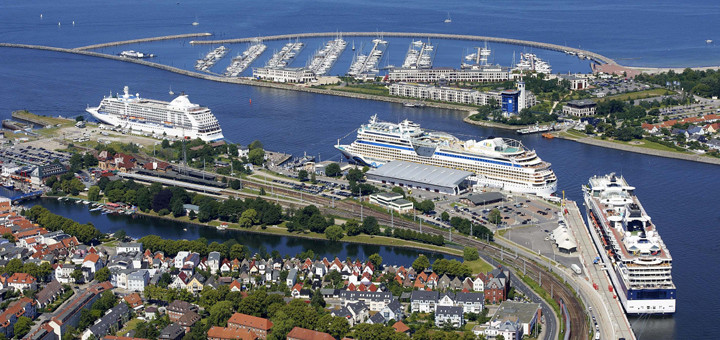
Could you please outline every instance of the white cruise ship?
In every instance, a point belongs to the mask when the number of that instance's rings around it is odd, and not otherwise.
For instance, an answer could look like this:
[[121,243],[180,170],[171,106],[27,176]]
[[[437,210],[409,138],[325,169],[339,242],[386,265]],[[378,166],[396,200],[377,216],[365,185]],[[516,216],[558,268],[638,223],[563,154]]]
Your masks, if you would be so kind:
[[374,115],[368,124],[362,125],[357,131],[357,139],[349,145],[335,145],[345,157],[354,162],[374,167],[378,167],[393,160],[399,160],[469,171],[475,173],[478,183],[514,192],[536,194],[540,196],[549,196],[556,191],[557,179],[549,163],[541,160],[533,150],[526,149],[520,141],[503,138],[492,138],[479,141],[471,140],[462,141],[448,133],[424,131],[418,124],[406,120],[398,124],[378,121]]
[[125,85],[124,94],[104,97],[98,107],[90,107],[86,110],[98,120],[115,127],[179,138],[187,137],[191,139],[199,138],[205,141],[212,141],[224,138],[218,121],[209,108],[191,103],[184,93],[170,102],[142,98],[137,94],[133,95],[129,93],[129,88]]
[[634,193],[635,188],[629,185],[624,178],[612,174],[590,178],[588,185],[583,187],[589,230],[596,248],[605,264],[609,267],[607,271],[619,299],[627,314],[673,314],[676,308],[676,289],[671,276],[672,258],[653,223]]

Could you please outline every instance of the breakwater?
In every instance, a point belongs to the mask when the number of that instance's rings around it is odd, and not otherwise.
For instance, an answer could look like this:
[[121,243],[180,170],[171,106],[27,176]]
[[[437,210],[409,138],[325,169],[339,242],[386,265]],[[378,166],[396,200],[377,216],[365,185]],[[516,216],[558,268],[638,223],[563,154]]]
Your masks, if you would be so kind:
[[79,47],[75,48],[77,50],[88,50],[121,45],[138,43],[151,42],[165,40],[191,38],[212,36],[212,33],[191,33],[189,34],[170,35],[154,37],[134,39],[130,40],[110,42]]
[[[617,64],[613,59],[594,52],[571,47],[548,43],[517,39],[483,36],[454,34],[434,33],[394,32],[341,32],[342,36],[349,37],[374,37],[378,36],[387,37],[414,38],[426,38],[456,40],[492,42],[532,47],[562,52],[567,51],[573,52],[577,54],[583,54],[592,60],[600,63],[613,64]],[[316,32],[314,33],[300,33],[244,38],[213,40],[197,40],[191,41],[191,44],[223,44],[252,42],[259,39],[264,41],[308,38],[329,37],[337,36],[339,32]]]
[[[32,49],[74,54],[103,58],[132,63],[156,68],[188,76],[212,81],[237,84],[289,90],[296,91],[319,94],[338,96],[360,99],[398,103],[404,103],[408,98],[390,97],[358,93],[324,89],[256,80],[248,78],[233,78],[201,73],[182,69],[175,67],[147,61],[142,59],[128,58],[85,50],[36,45],[4,43],[0,43],[0,47]],[[432,107],[466,111],[470,111],[474,109],[466,106],[443,103],[426,102],[425,104]]]

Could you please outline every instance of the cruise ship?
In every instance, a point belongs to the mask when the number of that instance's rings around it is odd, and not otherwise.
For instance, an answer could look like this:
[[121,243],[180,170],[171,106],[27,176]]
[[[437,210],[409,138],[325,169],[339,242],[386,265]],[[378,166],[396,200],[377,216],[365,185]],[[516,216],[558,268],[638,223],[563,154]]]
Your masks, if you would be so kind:
[[357,139],[349,145],[335,145],[349,161],[378,168],[389,161],[399,160],[469,171],[476,174],[475,179],[479,184],[495,187],[514,192],[535,194],[545,197],[549,196],[556,191],[557,179],[549,163],[541,160],[534,151],[524,147],[520,141],[503,138],[491,138],[479,141],[473,140],[462,141],[448,133],[425,131],[417,124],[407,120],[397,124],[378,121],[376,115],[357,130]]
[[222,130],[216,118],[212,113],[210,109],[190,102],[187,95],[182,94],[170,102],[141,98],[138,93],[134,95],[129,93],[129,88],[125,85],[123,94],[111,95],[103,98],[98,107],[88,107],[87,111],[96,119],[112,126],[130,130],[181,138],[186,137],[192,139],[199,138],[205,141],[211,141],[223,139]]
[[616,293],[627,314],[673,314],[676,308],[676,289],[671,276],[672,258],[652,221],[635,195],[635,188],[629,185],[624,178],[612,174],[592,177],[583,189],[589,230],[594,244],[608,268],[607,272],[610,277]]

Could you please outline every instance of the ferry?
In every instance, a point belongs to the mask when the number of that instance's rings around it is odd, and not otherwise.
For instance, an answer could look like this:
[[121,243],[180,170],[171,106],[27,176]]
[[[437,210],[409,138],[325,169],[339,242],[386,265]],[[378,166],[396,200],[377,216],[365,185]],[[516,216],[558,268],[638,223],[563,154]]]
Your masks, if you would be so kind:
[[125,86],[123,95],[117,94],[104,97],[98,107],[90,107],[86,109],[94,118],[103,123],[116,127],[172,137],[193,139],[198,138],[205,141],[213,141],[223,139],[223,133],[218,121],[209,108],[198,105],[190,102],[187,95],[181,94],[170,102],[142,98],[137,94],[129,94],[129,88]]
[[607,175],[591,177],[588,185],[583,187],[588,226],[592,240],[603,262],[609,265],[608,274],[622,306],[627,314],[673,314],[676,309],[676,288],[672,279],[672,258],[656,227],[636,196],[634,187],[630,186],[624,178],[611,173]]
[[136,51],[132,50],[128,50],[126,51],[122,51],[119,55],[123,57],[130,58],[142,59],[143,58],[151,58],[155,57],[155,55]]
[[552,126],[543,125],[543,126],[536,124],[537,125],[530,126],[526,128],[520,129],[516,131],[519,135],[538,133],[543,132],[547,132],[552,130]]
[[367,124],[362,125],[357,131],[357,139],[347,146],[339,143],[335,146],[349,161],[377,168],[390,161],[399,160],[469,171],[475,173],[474,180],[483,185],[501,188],[508,191],[534,194],[548,198],[557,189],[557,178],[549,163],[540,159],[533,150],[529,150],[518,140],[491,137],[480,141],[472,140],[463,141],[447,133],[426,131],[417,124],[407,120],[397,124],[378,121],[375,114]]

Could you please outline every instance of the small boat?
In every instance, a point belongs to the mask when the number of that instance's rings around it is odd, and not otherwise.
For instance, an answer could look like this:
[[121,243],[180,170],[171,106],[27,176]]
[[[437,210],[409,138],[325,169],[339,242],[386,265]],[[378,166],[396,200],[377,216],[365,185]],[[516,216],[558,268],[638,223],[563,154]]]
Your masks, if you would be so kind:
[[709,44],[713,43],[713,40],[709,39],[708,40],[707,38],[706,43]]
[[355,51],[354,39],[352,45],[352,50]]
[[444,21],[444,23],[451,23],[452,21],[451,17],[450,16],[449,12],[447,13],[447,17]]
[[173,92],[171,85],[170,87],[169,94],[172,95],[176,94]]
[[58,22],[58,26],[60,27],[61,26],[61,22]]
[[552,139],[556,137],[553,134],[549,133],[543,133],[542,136],[543,137],[548,139]]
[[89,210],[90,212],[99,211],[103,209],[102,207],[97,207]]
[[187,231],[187,228],[183,228],[183,231]]

